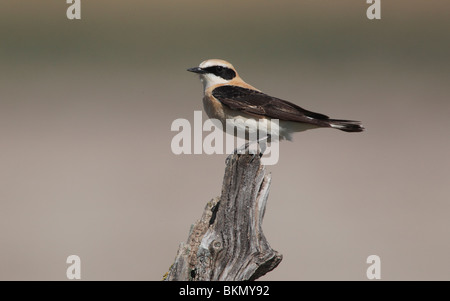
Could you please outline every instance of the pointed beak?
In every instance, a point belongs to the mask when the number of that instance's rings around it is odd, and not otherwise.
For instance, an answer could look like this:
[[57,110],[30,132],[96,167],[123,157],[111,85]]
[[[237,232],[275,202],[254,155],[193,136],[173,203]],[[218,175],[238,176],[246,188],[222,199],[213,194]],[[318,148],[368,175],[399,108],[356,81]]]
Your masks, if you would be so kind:
[[187,71],[192,72],[199,74],[203,74],[206,73],[205,70],[201,69],[203,68],[198,67],[195,67],[187,69]]

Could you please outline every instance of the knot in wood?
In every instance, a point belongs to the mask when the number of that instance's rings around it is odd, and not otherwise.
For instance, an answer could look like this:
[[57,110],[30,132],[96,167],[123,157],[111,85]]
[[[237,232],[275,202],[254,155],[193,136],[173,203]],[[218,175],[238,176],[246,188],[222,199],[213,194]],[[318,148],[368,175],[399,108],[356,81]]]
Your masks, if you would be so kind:
[[222,242],[217,240],[215,240],[212,242],[212,246],[213,248],[216,252],[221,250],[222,248]]

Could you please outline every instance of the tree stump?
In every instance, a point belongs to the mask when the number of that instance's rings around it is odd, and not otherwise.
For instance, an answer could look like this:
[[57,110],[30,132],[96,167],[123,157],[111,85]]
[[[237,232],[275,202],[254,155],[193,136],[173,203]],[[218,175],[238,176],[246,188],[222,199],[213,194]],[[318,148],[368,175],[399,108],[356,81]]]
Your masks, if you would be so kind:
[[214,199],[207,203],[201,219],[192,225],[187,243],[181,243],[174,263],[164,277],[165,281],[176,280],[205,281],[224,280],[233,281],[254,280],[264,275],[275,268],[282,261],[282,255],[272,249],[264,236],[261,226],[265,211],[271,179],[270,173],[266,175],[265,168],[261,163],[259,156],[234,154],[228,157],[224,176],[221,196]]

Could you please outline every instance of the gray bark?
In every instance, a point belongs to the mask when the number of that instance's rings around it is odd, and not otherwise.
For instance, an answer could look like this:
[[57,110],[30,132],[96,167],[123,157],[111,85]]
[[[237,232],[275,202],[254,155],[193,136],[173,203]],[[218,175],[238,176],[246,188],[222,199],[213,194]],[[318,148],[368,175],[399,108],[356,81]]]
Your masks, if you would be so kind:
[[174,263],[166,274],[163,280],[191,280],[195,281],[210,280],[255,280],[278,266],[282,259],[282,255],[272,249],[264,236],[261,226],[265,211],[271,179],[270,174],[266,174],[265,168],[261,163],[259,156],[234,154],[228,158],[226,166],[221,195],[207,203],[201,219],[192,226],[186,243],[181,243]]

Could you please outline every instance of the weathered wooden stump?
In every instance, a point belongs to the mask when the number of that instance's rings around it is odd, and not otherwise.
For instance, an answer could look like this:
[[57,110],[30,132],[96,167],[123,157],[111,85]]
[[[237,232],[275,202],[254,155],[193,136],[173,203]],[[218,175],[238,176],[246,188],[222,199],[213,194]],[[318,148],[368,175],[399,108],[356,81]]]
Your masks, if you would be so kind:
[[255,280],[278,266],[282,259],[282,255],[272,249],[264,236],[261,226],[265,211],[270,186],[271,176],[265,173],[265,169],[258,156],[234,154],[228,158],[226,166],[221,195],[207,203],[202,216],[191,228],[187,242],[180,245],[175,261],[163,280],[189,280],[193,281],[216,280]]

